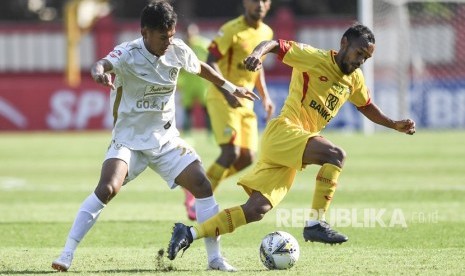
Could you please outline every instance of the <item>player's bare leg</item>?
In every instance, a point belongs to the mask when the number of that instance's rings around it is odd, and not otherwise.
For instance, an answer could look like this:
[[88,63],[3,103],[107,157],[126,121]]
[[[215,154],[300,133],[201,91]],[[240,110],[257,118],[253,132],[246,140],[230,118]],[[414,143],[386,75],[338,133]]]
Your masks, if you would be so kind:
[[97,220],[101,212],[106,205],[119,191],[123,183],[127,173],[128,168],[126,163],[121,160],[112,158],[105,161],[102,166],[101,175],[99,182],[94,192],[85,199],[81,205],[74,222],[71,228],[63,250],[60,256],[52,262],[52,268],[58,271],[67,271],[70,267],[72,263],[75,251],[80,242]]
[[247,167],[251,165],[254,161],[255,155],[250,149],[242,148],[238,147],[233,144],[224,144],[219,146],[221,150],[220,155],[214,163],[209,167],[207,171],[207,175],[211,183],[214,192],[221,182],[223,180],[233,175]]

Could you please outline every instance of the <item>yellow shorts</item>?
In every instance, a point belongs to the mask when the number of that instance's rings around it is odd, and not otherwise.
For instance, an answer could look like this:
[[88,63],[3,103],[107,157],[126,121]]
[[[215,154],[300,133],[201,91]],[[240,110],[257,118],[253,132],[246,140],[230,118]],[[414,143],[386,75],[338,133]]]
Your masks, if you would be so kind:
[[253,108],[246,107],[232,108],[228,105],[225,99],[208,99],[206,103],[211,122],[212,130],[216,140],[219,145],[226,144],[233,144],[242,148],[247,148],[253,151],[257,151],[258,138],[257,119]]
[[238,180],[238,185],[242,186],[249,195],[255,190],[260,192],[269,200],[273,207],[279,204],[292,186],[297,170],[303,169],[302,158],[307,142],[311,137],[318,136],[320,133],[312,133],[305,130],[302,127],[291,122],[285,118],[278,117],[270,121],[264,131],[260,147],[260,156],[258,162],[251,171]]

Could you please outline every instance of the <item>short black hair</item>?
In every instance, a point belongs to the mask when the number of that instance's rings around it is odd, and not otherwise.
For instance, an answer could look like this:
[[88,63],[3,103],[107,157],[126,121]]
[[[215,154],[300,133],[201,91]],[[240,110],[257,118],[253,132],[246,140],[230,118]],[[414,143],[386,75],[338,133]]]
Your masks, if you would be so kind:
[[368,43],[376,44],[375,43],[375,38],[373,32],[367,27],[361,24],[357,23],[353,24],[349,29],[347,29],[343,35],[343,37],[346,37],[350,44],[351,40],[352,41],[361,37],[364,37]]
[[143,9],[141,15],[141,28],[146,27],[151,29],[164,30],[168,30],[175,26],[177,22],[177,15],[170,3],[166,1],[153,1],[146,5]]

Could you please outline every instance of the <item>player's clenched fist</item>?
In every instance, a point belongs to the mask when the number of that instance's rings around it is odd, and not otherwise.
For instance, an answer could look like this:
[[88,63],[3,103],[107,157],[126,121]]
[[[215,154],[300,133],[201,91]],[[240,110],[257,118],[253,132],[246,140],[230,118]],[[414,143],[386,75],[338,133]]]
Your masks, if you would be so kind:
[[250,71],[256,71],[261,69],[262,67],[262,63],[261,58],[253,55],[250,55],[244,59],[244,64],[246,69]]
[[110,73],[107,73],[107,71],[110,71],[113,67],[111,63],[106,60],[102,59],[97,62],[92,66],[91,71],[91,75],[95,82],[96,82],[105,86],[110,87],[115,90],[115,87],[112,82],[112,78]]
[[111,89],[115,89],[115,88],[112,82],[111,75],[108,73],[104,73],[102,74],[98,74],[92,75],[93,78],[97,83],[102,84],[106,86],[113,88]]
[[413,120],[409,119],[405,119],[405,120],[396,121],[395,124],[395,129],[400,132],[407,133],[405,134],[413,135],[415,132],[415,123]]

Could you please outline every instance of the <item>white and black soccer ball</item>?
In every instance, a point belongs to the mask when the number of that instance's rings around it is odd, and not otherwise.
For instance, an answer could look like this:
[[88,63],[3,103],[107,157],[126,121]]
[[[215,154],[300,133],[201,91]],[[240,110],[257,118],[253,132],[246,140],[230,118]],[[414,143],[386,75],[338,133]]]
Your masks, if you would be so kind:
[[294,266],[299,258],[300,252],[299,245],[296,239],[290,234],[286,232],[282,231],[278,231],[267,234],[263,239],[260,246],[260,259],[264,266],[271,270],[278,269],[288,269]]

